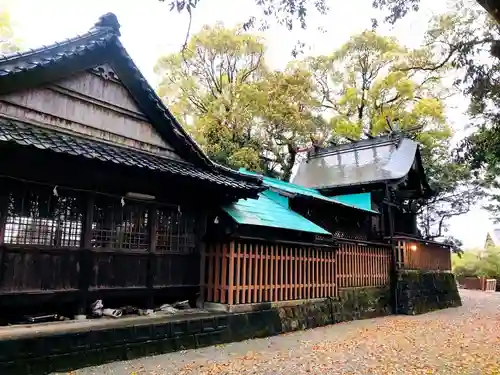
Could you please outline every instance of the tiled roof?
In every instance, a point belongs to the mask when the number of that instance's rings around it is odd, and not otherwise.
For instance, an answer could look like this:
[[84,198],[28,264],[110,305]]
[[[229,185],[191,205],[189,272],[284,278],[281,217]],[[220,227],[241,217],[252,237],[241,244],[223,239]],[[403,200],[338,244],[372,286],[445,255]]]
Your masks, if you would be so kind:
[[0,119],[0,142],[11,142],[22,146],[33,147],[43,150],[49,150],[53,152],[83,157],[106,162],[110,162],[127,166],[142,168],[200,180],[231,188],[248,190],[257,189],[257,185],[207,170],[200,169],[191,164],[123,147],[116,146],[101,142],[17,121]]
[[19,90],[55,81],[84,70],[106,63],[110,65],[144,112],[159,135],[175,148],[176,152],[194,165],[207,167],[211,169],[214,175],[220,174],[235,180],[240,180],[259,185],[260,181],[254,177],[243,175],[233,170],[221,166],[211,161],[192,138],[185,131],[154,91],[128,54],[119,40],[119,24],[114,14],[110,13],[102,16],[89,32],[51,45],[16,53],[0,56],[0,95]]

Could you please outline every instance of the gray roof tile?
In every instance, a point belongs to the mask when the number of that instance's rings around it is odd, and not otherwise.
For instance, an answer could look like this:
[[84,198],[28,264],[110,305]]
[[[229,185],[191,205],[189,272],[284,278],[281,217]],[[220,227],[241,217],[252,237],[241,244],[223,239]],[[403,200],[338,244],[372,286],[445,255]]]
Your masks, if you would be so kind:
[[174,160],[164,157],[123,147],[111,145],[103,142],[93,140],[22,122],[4,119],[0,119],[0,142],[9,142],[24,146],[29,146],[58,153],[80,156],[105,162],[110,162],[127,166],[142,168],[205,181],[211,183],[228,187],[251,190],[256,188],[256,185],[227,176],[221,175],[213,171],[200,169],[191,164]]

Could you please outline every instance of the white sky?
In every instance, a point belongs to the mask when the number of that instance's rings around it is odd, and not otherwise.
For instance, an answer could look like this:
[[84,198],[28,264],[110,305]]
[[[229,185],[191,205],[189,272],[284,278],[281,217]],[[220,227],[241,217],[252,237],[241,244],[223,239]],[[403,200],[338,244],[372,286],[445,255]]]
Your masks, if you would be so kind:
[[[153,72],[153,68],[157,58],[163,54],[178,51],[184,42],[187,28],[188,16],[169,12],[169,0],[162,2],[152,0],[0,0],[0,7],[8,7],[14,25],[16,37],[21,39],[23,47],[35,47],[46,44],[87,31],[103,13],[112,12],[116,14],[121,25],[122,42],[143,73],[155,88],[157,80]],[[304,41],[309,48],[308,55],[328,53],[342,44],[353,34],[371,27],[371,18],[376,15],[371,7],[372,0],[331,0],[330,13],[326,16],[311,14],[308,20],[309,26],[307,30],[295,30],[291,32],[279,27],[274,27],[264,34],[267,46],[267,62],[271,67],[281,68],[291,59],[290,52],[298,39]],[[191,32],[195,32],[205,24],[212,24],[221,20],[228,27],[245,21],[252,15],[259,15],[259,11],[254,4],[255,0],[202,0],[194,14]],[[422,0],[421,11],[408,17],[394,28],[385,26],[378,31],[395,36],[408,47],[417,47],[427,26],[430,15],[446,11],[447,1]],[[485,211],[477,208],[465,215],[451,219],[450,233],[463,241],[466,247],[482,246],[487,232],[492,226]],[[466,106],[463,98],[458,97],[449,101],[448,119],[459,132],[468,122],[463,113]],[[327,32],[317,31],[320,26]]]

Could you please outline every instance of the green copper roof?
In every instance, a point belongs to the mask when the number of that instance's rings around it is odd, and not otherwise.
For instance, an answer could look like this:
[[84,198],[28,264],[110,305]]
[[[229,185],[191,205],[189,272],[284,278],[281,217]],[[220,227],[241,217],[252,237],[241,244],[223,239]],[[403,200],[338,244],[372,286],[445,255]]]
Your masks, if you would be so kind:
[[[329,197],[325,196],[315,189],[305,187],[266,176],[263,176],[263,184],[269,188],[293,194],[305,196],[322,200],[327,202],[345,206],[364,211],[378,214],[379,212],[371,208],[371,193],[362,193],[364,194],[368,194],[361,198],[346,199],[340,200],[336,197]],[[244,168],[240,168],[239,172],[251,175],[260,175],[256,173],[248,171]]]
[[331,235],[330,233],[287,207],[288,201],[282,197],[278,200],[274,200],[272,194],[269,196],[265,192],[260,194],[258,199],[241,199],[237,202],[223,208],[237,223],[247,225],[253,225],[280,228],[297,231],[307,232],[325,235]]
[[367,192],[363,193],[343,195],[340,195],[332,197],[334,199],[345,204],[353,206],[359,207],[360,209],[371,210],[371,193]]

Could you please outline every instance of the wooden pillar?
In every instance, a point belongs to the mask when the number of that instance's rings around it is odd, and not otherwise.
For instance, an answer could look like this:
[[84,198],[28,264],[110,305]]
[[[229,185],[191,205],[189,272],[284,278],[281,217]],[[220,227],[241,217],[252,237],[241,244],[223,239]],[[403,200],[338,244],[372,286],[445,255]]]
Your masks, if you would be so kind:
[[156,204],[154,204],[149,207],[148,214],[149,239],[148,256],[146,276],[147,298],[146,304],[148,309],[152,309],[154,306],[154,285],[156,268],[156,247],[157,243],[158,213],[158,208]]
[[92,240],[92,227],[95,201],[95,197],[92,193],[83,197],[86,199],[84,207],[84,214],[82,226],[82,234],[79,253],[79,286],[80,294],[78,308],[78,315],[85,315],[86,312],[89,306],[88,293],[91,281],[93,266],[93,256],[91,240]]
[[3,275],[4,269],[3,265],[4,247],[4,240],[5,234],[6,224],[8,213],[9,193],[7,189],[2,188],[0,191],[0,290],[3,282]]
[[202,303],[207,299],[206,292],[207,283],[206,276],[207,250],[206,242],[207,216],[201,214],[196,218],[198,218],[196,238],[197,244],[196,244],[198,252],[200,255],[200,264],[199,287],[200,299]]
[[392,207],[393,201],[392,203],[390,187],[386,183],[385,188],[385,196],[388,215],[389,233],[390,237],[391,253],[391,281],[393,313],[397,314],[398,310],[398,293],[397,289],[398,277],[398,266],[396,256],[396,247],[394,243],[394,217]]
[[229,247],[229,260],[228,281],[228,303],[229,305],[233,305],[234,301],[234,269],[235,247],[235,241],[231,239]]

